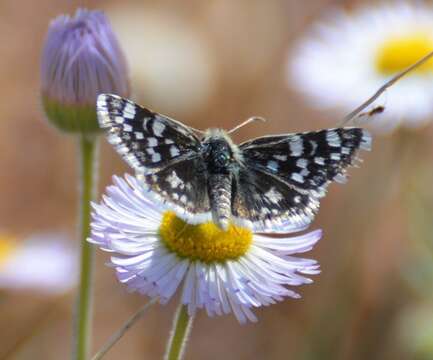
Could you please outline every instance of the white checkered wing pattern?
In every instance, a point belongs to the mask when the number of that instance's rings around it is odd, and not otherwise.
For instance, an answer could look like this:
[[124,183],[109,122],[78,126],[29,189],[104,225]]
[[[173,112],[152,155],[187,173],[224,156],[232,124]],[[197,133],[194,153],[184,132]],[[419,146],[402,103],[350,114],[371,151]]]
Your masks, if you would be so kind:
[[172,163],[196,156],[201,142],[188,127],[172,119],[142,107],[129,100],[120,97],[116,95],[103,94],[98,97],[97,104],[97,111],[99,123],[102,128],[107,130],[107,136],[108,140],[131,167],[139,173],[155,173]]
[[239,219],[244,219],[253,223],[257,229],[266,229],[270,227],[277,227],[284,223],[291,223],[294,227],[309,225],[319,208],[319,199],[325,195],[327,187],[332,181],[345,182],[345,175],[348,167],[355,164],[359,149],[369,150],[371,146],[371,137],[366,130],[359,128],[336,128],[304,133],[268,136],[247,141],[239,146],[242,153],[244,166],[239,173],[234,193],[232,214]]
[[143,185],[149,189],[155,200],[165,204],[191,223],[210,219],[206,177],[204,173],[205,165],[199,153],[200,141],[190,128],[172,119],[142,107],[129,100],[120,97],[116,95],[103,94],[98,97],[97,104],[97,111],[100,127],[106,129],[108,141],[114,146],[116,150],[135,171],[138,177],[143,181]]

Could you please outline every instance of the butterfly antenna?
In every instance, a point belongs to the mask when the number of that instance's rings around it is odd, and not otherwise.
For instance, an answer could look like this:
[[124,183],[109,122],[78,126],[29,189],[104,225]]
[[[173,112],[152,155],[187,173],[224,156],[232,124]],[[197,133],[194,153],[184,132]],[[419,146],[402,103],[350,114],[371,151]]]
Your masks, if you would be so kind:
[[354,110],[343,118],[339,124],[339,126],[343,126],[349,123],[360,113],[366,108],[370,105],[381,95],[389,88],[406,75],[429,60],[433,55],[433,51],[432,51],[410,66],[396,75],[379,88],[376,93]]
[[228,130],[227,134],[230,134],[251,123],[257,121],[266,122],[266,119],[262,117],[253,116],[255,117],[251,117],[246,120],[229,131]]
[[189,128],[195,132],[199,133],[200,134],[204,134],[205,132],[205,131],[197,129],[193,127],[189,126]]

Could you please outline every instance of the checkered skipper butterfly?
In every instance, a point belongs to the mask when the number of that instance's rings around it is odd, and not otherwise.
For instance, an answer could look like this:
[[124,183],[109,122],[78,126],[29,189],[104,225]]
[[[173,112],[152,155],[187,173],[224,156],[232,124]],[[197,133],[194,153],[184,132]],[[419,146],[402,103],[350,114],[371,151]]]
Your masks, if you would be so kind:
[[270,135],[250,140],[238,145],[234,144],[227,132],[218,128],[200,132],[172,119],[144,108],[131,101],[115,95],[101,94],[97,101],[97,110],[100,126],[107,130],[109,141],[135,171],[154,199],[165,204],[190,224],[212,220],[225,230],[231,221],[243,226],[251,227],[256,231],[271,230],[285,232],[308,225],[312,220],[319,207],[319,199],[324,196],[327,187],[331,181],[344,182],[347,167],[354,164],[359,149],[369,150],[371,143],[371,138],[367,131],[360,128],[347,127],[293,134]]

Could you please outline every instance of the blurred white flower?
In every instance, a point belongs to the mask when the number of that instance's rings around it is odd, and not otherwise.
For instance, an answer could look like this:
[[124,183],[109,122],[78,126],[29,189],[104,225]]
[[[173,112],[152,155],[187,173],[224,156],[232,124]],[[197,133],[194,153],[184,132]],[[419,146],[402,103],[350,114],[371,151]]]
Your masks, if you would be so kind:
[[205,37],[200,34],[191,24],[179,17],[141,7],[126,6],[122,4],[122,6],[109,9],[110,18],[122,44],[131,67],[131,79],[135,97],[148,106],[160,109],[166,112],[178,114],[187,114],[201,109],[206,105],[215,88],[216,67]]
[[60,234],[38,234],[23,240],[0,235],[0,289],[21,290],[30,290],[43,293],[60,294],[65,292],[75,286],[77,280],[76,253],[67,240],[67,236]]
[[[344,113],[348,113],[369,97],[394,74],[404,69],[414,63],[433,49],[433,7],[420,3],[399,2],[366,7],[350,13],[338,12],[331,13],[327,20],[316,25],[308,35],[292,50],[288,63],[288,76],[290,84],[310,98],[314,104],[320,107],[337,109]],[[433,61],[429,61],[386,92],[385,101],[385,112],[371,121],[372,126],[379,130],[385,131],[393,129],[400,125],[407,127],[419,127],[433,118]]]

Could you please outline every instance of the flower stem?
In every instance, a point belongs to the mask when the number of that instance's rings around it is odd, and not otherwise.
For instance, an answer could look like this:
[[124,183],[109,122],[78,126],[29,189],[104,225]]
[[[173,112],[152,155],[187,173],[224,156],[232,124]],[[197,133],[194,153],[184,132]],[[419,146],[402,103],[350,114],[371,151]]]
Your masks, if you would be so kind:
[[92,293],[91,289],[92,281],[94,250],[93,245],[87,242],[90,232],[91,208],[90,202],[94,199],[96,190],[95,185],[95,177],[97,141],[94,137],[90,138],[83,135],[80,139],[81,167],[80,180],[80,195],[81,199],[80,210],[80,226],[81,258],[80,281],[75,324],[74,343],[74,350],[72,358],[76,360],[85,360],[89,358],[91,342]]
[[159,298],[154,298],[141,307],[131,318],[127,320],[119,330],[115,333],[112,336],[109,340],[95,355],[91,360],[98,360],[102,359],[105,355],[121,338],[144,314],[148,308],[156,302]]
[[191,329],[194,316],[189,316],[187,311],[187,307],[182,304],[180,304],[176,312],[173,323],[173,327],[171,333],[169,341],[167,345],[166,353],[164,359],[167,360],[178,360],[182,359]]

